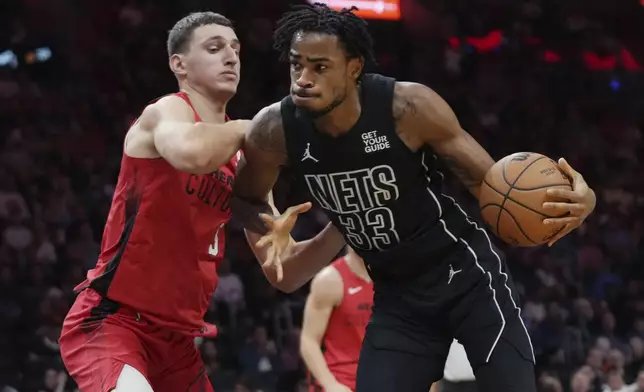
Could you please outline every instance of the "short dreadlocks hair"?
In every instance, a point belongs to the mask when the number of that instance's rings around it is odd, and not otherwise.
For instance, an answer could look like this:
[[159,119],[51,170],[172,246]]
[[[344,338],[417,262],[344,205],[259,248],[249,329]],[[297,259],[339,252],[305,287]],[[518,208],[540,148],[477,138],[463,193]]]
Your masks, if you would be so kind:
[[196,12],[188,15],[177,22],[169,32],[167,42],[167,51],[169,56],[181,53],[185,53],[193,33],[197,28],[205,25],[209,25],[213,24],[233,28],[232,22],[227,18],[220,14],[212,12]]
[[340,11],[336,11],[321,3],[313,3],[315,4],[296,5],[277,22],[277,27],[274,33],[274,49],[278,51],[282,59],[287,59],[294,34],[298,32],[318,32],[336,36],[343,45],[349,58],[364,58],[364,68],[369,68],[376,65],[375,56],[373,50],[373,40],[367,29],[367,22],[353,13],[357,7],[345,8]]

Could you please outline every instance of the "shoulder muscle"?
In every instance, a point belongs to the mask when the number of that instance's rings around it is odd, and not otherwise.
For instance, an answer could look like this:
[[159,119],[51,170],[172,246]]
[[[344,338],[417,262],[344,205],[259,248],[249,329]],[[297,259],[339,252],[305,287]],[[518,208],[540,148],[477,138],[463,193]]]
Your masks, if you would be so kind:
[[430,88],[421,84],[408,82],[397,82],[394,91],[393,114],[398,126],[404,128],[411,137],[420,144],[429,144],[457,136],[462,130],[460,125],[452,109],[442,97]]
[[337,305],[342,301],[343,293],[343,283],[341,275],[333,266],[329,265],[320,271],[312,280],[310,295],[315,302],[319,305],[324,305],[332,307]]
[[245,143],[245,152],[249,149],[251,154],[256,153],[271,157],[277,160],[286,160],[286,145],[279,102],[264,108],[254,117],[246,134]]
[[172,95],[164,97],[157,101],[147,106],[143,111],[138,121],[135,125],[138,125],[139,129],[146,131],[154,131],[159,124],[164,121],[181,122],[194,122],[194,112],[184,100],[176,96]]
[[154,144],[154,132],[165,122],[179,122],[181,123],[194,122],[194,114],[191,108],[184,100],[176,96],[172,95],[164,97],[157,101],[147,106],[143,111],[138,119],[131,127],[128,131],[125,142],[125,151],[128,156],[139,158],[156,158],[160,156]]

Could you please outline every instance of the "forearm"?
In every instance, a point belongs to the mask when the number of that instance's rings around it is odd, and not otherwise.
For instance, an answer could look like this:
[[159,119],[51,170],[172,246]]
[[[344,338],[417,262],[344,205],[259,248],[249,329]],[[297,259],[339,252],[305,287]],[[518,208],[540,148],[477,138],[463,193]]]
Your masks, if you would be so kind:
[[490,168],[494,165],[495,161],[483,150],[483,152],[479,151],[477,156],[470,156],[466,153],[459,152],[455,152],[451,155],[441,155],[442,160],[450,170],[470,192],[474,197],[478,199],[480,194],[480,190],[485,177]]
[[270,160],[256,159],[257,163],[252,160],[252,152],[249,158],[247,154],[240,162],[237,169],[237,176],[233,188],[233,194],[230,205],[232,213],[241,223],[244,228],[260,234],[267,234],[267,227],[260,218],[260,214],[276,215],[280,214],[271,205],[271,191],[277,179],[280,170],[279,166]]
[[[276,272],[273,268],[265,268],[264,273],[273,286],[285,292],[293,292],[308,282],[314,275],[331,262],[345,245],[344,239],[340,233],[330,222],[319,234],[309,240],[298,242],[293,241],[286,256],[282,258],[283,279],[278,282]],[[255,255],[262,265],[266,260],[266,249],[255,246],[256,242],[261,238],[260,234],[245,230],[247,239]]]
[[213,124],[200,122],[195,124],[171,123],[160,126],[155,132],[155,145],[160,155],[176,168],[183,171],[199,174],[210,173],[222,166],[240,149],[243,138],[239,123],[235,122],[224,124]]
[[239,220],[246,231],[247,238],[251,247],[265,234],[268,232],[268,228],[260,218],[260,214],[268,214],[273,216],[274,212],[267,200],[265,201],[250,202],[237,196],[232,196],[230,202],[230,206],[232,214],[235,218]]
[[319,343],[312,338],[303,333],[300,344],[300,354],[308,369],[323,388],[327,389],[337,381],[333,374],[330,371],[324,357]]
[[226,124],[212,124],[203,123],[202,129],[199,128],[197,123],[194,131],[196,135],[196,150],[197,154],[203,163],[199,168],[205,173],[211,173],[227,163],[241,148],[244,136],[241,126],[221,127]]

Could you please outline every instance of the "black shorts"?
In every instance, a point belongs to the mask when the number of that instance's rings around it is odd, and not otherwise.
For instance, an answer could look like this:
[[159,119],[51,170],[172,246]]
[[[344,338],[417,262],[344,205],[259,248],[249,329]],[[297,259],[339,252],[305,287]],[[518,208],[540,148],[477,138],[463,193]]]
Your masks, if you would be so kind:
[[427,261],[429,268],[413,277],[390,279],[372,270],[375,291],[373,313],[368,326],[361,353],[357,377],[357,392],[427,392],[432,384],[442,378],[445,362],[452,340],[456,339],[464,346],[475,374],[479,392],[536,392],[534,369],[534,354],[527,330],[520,317],[517,294],[501,253],[492,245],[486,232],[478,228],[464,239],[459,238],[454,249],[440,259]]

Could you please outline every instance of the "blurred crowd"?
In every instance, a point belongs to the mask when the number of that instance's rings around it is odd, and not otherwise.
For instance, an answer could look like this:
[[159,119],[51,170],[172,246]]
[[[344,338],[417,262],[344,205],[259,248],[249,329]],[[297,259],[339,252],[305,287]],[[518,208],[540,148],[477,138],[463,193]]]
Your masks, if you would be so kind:
[[[524,318],[537,354],[540,390],[551,392],[644,392],[644,139],[644,71],[600,25],[537,0],[515,2],[510,6],[499,0],[484,3],[456,1],[435,3],[402,1],[415,12],[406,22],[372,22],[381,73],[430,85],[451,103],[463,126],[497,159],[515,151],[536,151],[554,158],[565,156],[598,193],[598,208],[583,227],[551,247],[505,248],[511,270],[521,291]],[[0,5],[0,21],[6,30],[0,33],[0,52],[10,48],[20,61],[0,68],[0,392],[74,392],[75,386],[64,370],[57,343],[62,321],[74,297],[72,289],[95,263],[119,165],[124,132],[149,100],[177,89],[167,64],[164,45],[167,30],[189,10],[216,10],[234,19],[242,45],[242,84],[230,107],[231,118],[249,118],[261,108],[287,94],[288,68],[270,51],[273,23],[290,1],[261,2],[114,0],[104,2],[9,0]],[[220,268],[221,280],[206,319],[219,325],[221,333],[216,340],[197,340],[216,391],[306,391],[305,374],[299,354],[299,327],[306,288],[288,296],[276,291],[265,280],[243,238],[238,224],[229,226],[227,259]],[[313,236],[326,221],[320,212],[313,211],[297,224],[297,239]],[[280,182],[276,198],[280,209],[307,198]],[[447,185],[476,217],[476,202],[451,178]],[[23,55],[37,46],[51,49],[51,59],[39,62]]]

